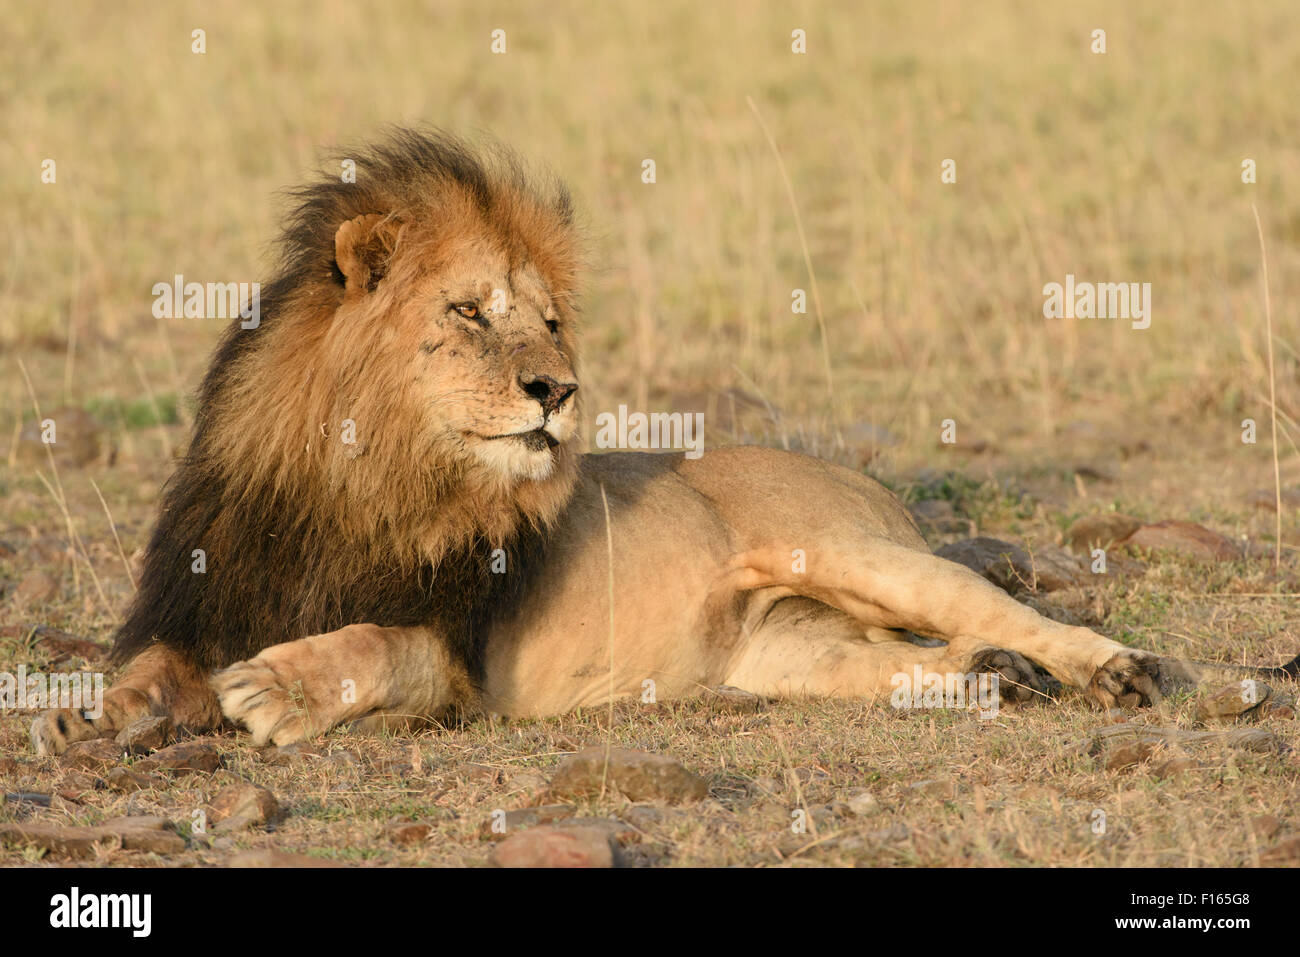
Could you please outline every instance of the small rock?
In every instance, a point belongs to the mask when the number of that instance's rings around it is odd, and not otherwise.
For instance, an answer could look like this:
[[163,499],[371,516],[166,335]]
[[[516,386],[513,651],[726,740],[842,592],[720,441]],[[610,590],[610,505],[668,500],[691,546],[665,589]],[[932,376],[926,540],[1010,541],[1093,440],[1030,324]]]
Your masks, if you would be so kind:
[[183,852],[187,844],[182,837],[170,829],[170,823],[165,828],[161,827],[154,829],[143,827],[137,828],[119,827],[112,832],[120,838],[123,850],[154,852],[161,855]]
[[1257,712],[1258,707],[1272,696],[1273,691],[1270,685],[1255,679],[1231,683],[1198,702],[1196,709],[1196,719],[1203,722],[1230,721]]
[[49,603],[56,597],[59,591],[58,582],[48,573],[38,568],[27,572],[20,580],[11,597],[16,605],[26,608]]
[[603,785],[607,788],[612,785],[631,801],[661,800],[670,803],[683,803],[701,800],[707,796],[708,785],[705,779],[689,771],[675,759],[668,756],[612,747],[607,754],[605,747],[595,746],[563,759],[551,782],[551,794],[558,797],[600,794]]
[[529,829],[509,837],[494,848],[489,861],[498,867],[515,868],[609,868],[615,866],[615,850],[609,834],[598,827],[569,827],[563,828],[543,826]]
[[228,786],[220,790],[209,803],[208,818],[215,825],[213,833],[219,835],[231,833],[273,821],[279,813],[279,806],[275,795],[268,789],[247,783],[241,783]]
[[868,790],[860,790],[855,792],[851,792],[845,796],[844,803],[850,813],[855,816],[864,817],[875,815],[882,810],[882,806],[878,798]]
[[708,688],[705,693],[705,700],[711,710],[718,712],[747,713],[757,712],[761,706],[761,699],[753,693],[734,687],[725,685]]
[[170,717],[163,715],[154,715],[140,718],[131,723],[118,734],[115,740],[118,745],[133,754],[142,754],[161,749],[170,744],[174,736],[175,728]]
[[210,773],[221,767],[221,757],[214,744],[207,740],[198,739],[172,744],[135,763],[135,770],[150,772],[157,770],[168,770],[183,773]]
[[1152,524],[1143,525],[1116,544],[1123,547],[1153,551],[1169,551],[1187,557],[1204,561],[1233,560],[1243,556],[1243,548],[1231,540],[1198,524],[1171,520]]
[[60,759],[60,764],[65,767],[96,771],[118,765],[123,757],[123,749],[110,740],[103,738],[72,742]]
[[150,775],[142,774],[126,767],[116,767],[109,770],[105,775],[105,780],[108,787],[116,791],[127,792],[150,789],[162,785],[161,780]]
[[1115,542],[1126,538],[1138,529],[1142,523],[1134,517],[1118,513],[1106,513],[1079,518],[1073,523],[1065,533],[1065,542],[1071,551],[1087,555],[1095,548],[1106,549]]
[[406,846],[425,842],[431,832],[430,824],[406,821],[392,822],[385,829],[388,839],[396,844]]
[[11,846],[27,846],[37,848],[55,856],[83,858],[93,856],[97,842],[111,840],[111,835],[90,827],[59,827],[44,825],[12,825],[0,825],[0,844]]
[[1278,736],[1258,728],[1242,728],[1225,731],[1188,731],[1180,729],[1130,723],[1103,727],[1094,732],[1088,750],[1106,769],[1113,770],[1127,768],[1147,761],[1158,752],[1168,749],[1175,753],[1170,757],[1181,757],[1185,748],[1207,744],[1262,753],[1280,753],[1286,750],[1286,745]]
[[93,857],[97,844],[118,842],[123,850],[134,850],[165,854],[177,853],[185,849],[185,841],[171,829],[171,823],[164,818],[154,817],[126,817],[114,819],[98,826],[83,826],[65,827],[38,825],[0,825],[0,843],[31,846],[44,850],[53,855],[80,858]]

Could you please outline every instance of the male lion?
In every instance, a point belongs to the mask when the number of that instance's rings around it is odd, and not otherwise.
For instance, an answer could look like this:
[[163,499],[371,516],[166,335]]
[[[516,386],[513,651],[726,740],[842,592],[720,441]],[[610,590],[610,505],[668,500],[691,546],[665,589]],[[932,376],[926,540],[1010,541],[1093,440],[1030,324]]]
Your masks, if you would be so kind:
[[[46,711],[31,728],[38,751],[61,753],[71,741],[110,734],[145,714],[166,714],[190,729],[215,729],[227,719],[248,729],[255,744],[294,742],[359,718],[374,727],[427,722],[456,711],[544,716],[634,693],[651,677],[664,698],[726,683],[764,695],[886,696],[897,672],[1001,673],[1003,689],[1025,698],[1043,685],[1034,663],[1107,707],[1156,701],[1159,658],[1083,629],[1045,619],[966,568],[931,555],[908,512],[892,494],[868,477],[811,458],[760,448],[721,448],[693,461],[680,454],[580,454],[575,289],[580,263],[568,195],[557,183],[536,188],[509,154],[477,155],[455,138],[406,131],[361,156],[354,185],[327,178],[303,188],[284,232],[282,272],[263,294],[258,328],[231,325],[201,386],[194,440],[168,487],[145,557],[141,587],[115,640],[114,661],[126,667],[95,720],[73,710]],[[942,646],[920,647],[908,633],[946,639]]]

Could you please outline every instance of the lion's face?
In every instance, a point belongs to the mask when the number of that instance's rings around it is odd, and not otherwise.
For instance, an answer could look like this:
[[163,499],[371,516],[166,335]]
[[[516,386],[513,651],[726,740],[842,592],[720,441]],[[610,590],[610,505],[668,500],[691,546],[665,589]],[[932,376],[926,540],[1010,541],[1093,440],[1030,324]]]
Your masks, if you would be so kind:
[[433,425],[450,438],[462,443],[466,453],[504,479],[541,481],[551,476],[561,446],[573,440],[577,431],[577,379],[572,361],[571,314],[553,297],[540,273],[528,263],[511,264],[506,254],[486,247],[458,256],[454,265],[425,281],[422,294],[403,306],[404,320],[419,330],[414,379]]

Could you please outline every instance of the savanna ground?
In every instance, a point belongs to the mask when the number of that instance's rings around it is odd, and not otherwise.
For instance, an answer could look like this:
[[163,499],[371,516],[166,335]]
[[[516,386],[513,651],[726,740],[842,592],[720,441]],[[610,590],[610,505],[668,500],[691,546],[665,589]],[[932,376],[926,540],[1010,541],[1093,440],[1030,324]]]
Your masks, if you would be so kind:
[[[221,323],[153,319],[151,286],[178,273],[199,281],[264,281],[283,187],[300,181],[321,147],[366,138],[385,122],[418,122],[489,132],[548,164],[574,187],[592,242],[583,378],[590,435],[599,410],[705,408],[711,444],[738,439],[803,448],[868,471],[944,520],[928,529],[934,545],[978,533],[1047,547],[1079,516],[1116,510],[1147,520],[1182,519],[1261,546],[1254,558],[1211,563],[1163,553],[1034,602],[1142,649],[1211,661],[1280,663],[1296,653],[1300,382],[1294,286],[1300,273],[1300,156],[1293,115],[1300,38],[1293,4],[1274,3],[1146,5],[919,2],[880,4],[399,4],[376,16],[362,5],[30,4],[9,9],[0,43],[0,205],[5,215],[0,301],[0,669],[103,669],[103,662],[31,637],[42,624],[105,646],[130,595],[129,558],[145,539],[161,485],[186,441],[190,401]],[[48,805],[8,801],[0,822],[91,824],[125,814],[164,814],[182,828],[219,787],[242,778],[272,788],[286,811],[282,821],[164,857],[102,846],[97,862],[118,865],[221,863],[242,849],[268,847],[360,864],[477,864],[490,854],[481,831],[491,811],[547,803],[545,780],[563,753],[605,742],[672,755],[709,780],[709,798],[686,808],[642,810],[612,794],[578,804],[576,814],[631,822],[630,861],[656,864],[1249,865],[1300,831],[1300,767],[1295,756],[1202,748],[1185,771],[1106,770],[1085,745],[1107,718],[1068,690],[1057,703],[1001,711],[995,721],[956,711],[902,712],[861,700],[770,703],[754,714],[722,713],[697,700],[518,722],[484,722],[412,738],[335,733],[287,765],[270,764],[233,734],[221,742],[225,768],[125,794],[29,751],[26,714],[0,716],[0,791],[53,794]],[[1152,322],[1043,319],[1042,285],[1078,279],[1152,283]],[[1281,569],[1272,566],[1275,524],[1264,282],[1252,202],[1258,207],[1268,257],[1283,508]],[[1177,696],[1142,720],[1192,728],[1195,697]],[[34,404],[60,424],[53,469],[38,441]],[[402,846],[386,830],[397,819],[430,824],[428,839]],[[807,258],[778,163],[747,96],[770,129],[801,215]],[[0,862],[19,866],[58,859],[10,846]],[[1291,747],[1300,744],[1295,719],[1263,722]],[[808,314],[791,314],[791,289],[810,291]],[[790,53],[792,29],[807,30],[808,55]],[[791,833],[792,809],[812,816],[808,834]],[[507,53],[488,53],[495,28],[507,30]],[[940,183],[940,162],[955,159],[957,183]],[[1095,28],[1107,30],[1107,53],[1089,52]],[[1242,443],[1244,418],[1259,423],[1259,442]],[[939,442],[942,420],[956,422],[956,445]],[[206,29],[207,53],[191,53],[193,29]],[[657,183],[641,182],[643,159],[656,159]],[[44,159],[57,160],[57,182],[40,182]],[[1241,182],[1246,158],[1257,161],[1258,183]]]

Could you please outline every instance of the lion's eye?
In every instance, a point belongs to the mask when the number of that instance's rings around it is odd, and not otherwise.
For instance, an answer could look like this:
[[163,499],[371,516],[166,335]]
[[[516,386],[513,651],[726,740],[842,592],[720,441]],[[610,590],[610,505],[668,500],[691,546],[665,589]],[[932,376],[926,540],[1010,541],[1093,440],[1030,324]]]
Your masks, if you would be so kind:
[[476,303],[468,302],[453,304],[451,308],[461,316],[466,319],[482,321],[482,316]]

